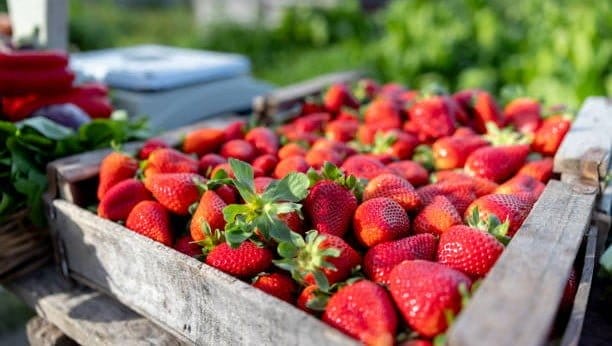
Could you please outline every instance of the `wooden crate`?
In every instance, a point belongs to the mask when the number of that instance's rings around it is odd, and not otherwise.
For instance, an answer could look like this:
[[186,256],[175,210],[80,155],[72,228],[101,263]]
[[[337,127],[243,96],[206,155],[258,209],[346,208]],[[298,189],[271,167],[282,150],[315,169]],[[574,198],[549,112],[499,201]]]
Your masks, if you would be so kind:
[[[199,344],[301,344],[349,345],[356,342],[311,316],[286,303],[272,297],[237,279],[127,229],[120,225],[100,218],[84,208],[95,200],[95,181],[100,161],[109,151],[101,150],[57,161],[49,166],[49,174],[53,186],[46,198],[50,223],[58,259],[64,273],[78,281],[110,295],[173,334],[186,343]],[[569,273],[592,219],[600,186],[586,177],[564,172],[567,181],[551,181],[517,234],[447,334],[450,345],[540,345],[546,341]],[[563,342],[568,345],[575,344],[580,331],[593,265],[593,246],[591,241],[587,245],[581,281],[568,331]],[[200,127],[220,127],[232,120],[228,118],[209,121],[167,134],[164,139],[174,144],[185,131]],[[583,109],[589,109],[591,103],[602,99],[589,99]],[[592,112],[581,112],[580,117],[590,117]],[[139,144],[131,144],[126,149],[134,150]],[[605,103],[605,111],[611,114],[609,104]]]

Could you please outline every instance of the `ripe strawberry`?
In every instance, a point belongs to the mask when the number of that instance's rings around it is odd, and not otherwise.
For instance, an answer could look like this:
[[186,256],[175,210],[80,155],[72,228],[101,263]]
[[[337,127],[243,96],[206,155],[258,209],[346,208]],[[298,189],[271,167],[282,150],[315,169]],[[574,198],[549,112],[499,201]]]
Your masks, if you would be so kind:
[[441,96],[431,96],[415,102],[409,110],[409,115],[410,119],[418,128],[419,141],[430,143],[441,137],[453,135],[455,128],[455,108],[451,107],[447,97]]
[[[336,182],[329,180],[321,180],[312,186],[304,202],[304,209],[309,220],[314,228],[323,234],[331,234],[337,236],[342,237],[350,227],[352,219],[358,204],[357,199],[353,193]],[[337,206],[343,206],[339,209]]]
[[315,132],[305,131],[299,129],[292,123],[285,125],[277,127],[277,133],[285,138],[288,142],[297,142],[304,143],[309,145],[321,137],[319,132]]
[[400,346],[433,346],[432,342],[428,340],[418,339],[410,339],[412,340],[407,340],[398,345]]
[[469,155],[476,150],[482,147],[488,146],[488,142],[483,138],[479,136],[449,136],[440,138],[432,145],[432,149],[434,160],[434,165],[437,170],[454,169],[463,167]]
[[205,263],[230,275],[243,279],[252,277],[268,269],[272,262],[273,253],[268,249],[257,245],[250,241],[245,241],[236,248],[232,248],[226,243],[221,243],[212,249],[206,258]]
[[138,153],[138,155],[139,159],[143,160],[147,160],[150,154],[155,150],[159,148],[165,148],[169,147],[167,143],[160,139],[156,138],[151,138],[144,142],[143,146],[141,148]]
[[541,114],[541,107],[539,102],[534,99],[525,97],[521,97],[515,99],[508,103],[504,109],[504,116],[507,123],[513,125],[515,129],[523,133],[534,133],[539,128],[542,121]]
[[487,147],[480,148],[470,154],[465,164],[465,169],[468,174],[474,176],[488,179],[498,183],[502,182],[513,176],[523,165],[529,153],[529,145],[511,145],[509,146]]
[[311,150],[336,151],[342,158],[348,156],[356,154],[356,150],[352,148],[345,143],[324,138],[322,138],[315,141],[310,149]]
[[342,288],[330,298],[322,317],[323,321],[348,335],[358,339],[366,345],[393,345],[395,332],[397,328],[397,316],[391,299],[385,289],[368,280],[361,280]]
[[389,171],[380,161],[364,155],[355,155],[347,158],[342,164],[341,168],[345,173],[349,175],[353,175],[358,178],[371,179],[382,173],[388,173]]
[[492,235],[484,231],[474,228],[462,225],[450,226],[440,237],[437,255],[438,262],[460,271],[475,279],[484,277],[494,265],[504,249],[504,245]]
[[452,226],[461,224],[461,216],[451,202],[444,195],[434,196],[431,203],[425,206],[417,215],[414,220],[414,233],[430,233],[436,235],[441,235]]
[[211,233],[224,230],[226,223],[223,214],[223,210],[227,205],[214,191],[208,190],[202,194],[197,208],[194,213],[189,226],[191,237],[196,241],[204,240]]
[[297,299],[297,307],[306,312],[313,314],[324,310],[330,297],[329,293],[320,290],[317,285],[307,285],[301,292]]
[[379,175],[368,182],[365,188],[363,198],[365,200],[381,197],[386,197],[392,199],[398,203],[407,211],[413,210],[419,208],[421,205],[421,201],[419,196],[410,182],[396,175],[389,173],[385,173]]
[[419,144],[418,139],[414,136],[396,129],[393,130],[387,131],[385,133],[379,132],[375,135],[374,143],[371,152],[372,154],[387,155],[391,161],[396,159],[401,160],[412,158],[415,149]]
[[291,304],[295,303],[295,298],[297,291],[297,284],[289,277],[279,273],[273,273],[269,274],[265,273],[255,277],[251,285],[277,298],[285,301]]
[[198,161],[193,158],[178,151],[172,148],[161,148],[154,151],[149,155],[149,159],[146,161],[145,172],[145,176],[163,173],[198,173]]
[[355,109],[359,107],[359,103],[357,99],[353,96],[346,84],[336,83],[332,84],[324,95],[323,100],[325,108],[329,111],[333,113],[338,113],[344,106]]
[[388,275],[396,265],[406,260],[412,260],[419,259],[431,261],[435,261],[438,244],[436,237],[431,234],[428,233],[424,234],[420,234],[393,241],[381,243],[369,249],[364,257],[363,268],[365,273],[368,278],[377,283],[385,285],[389,285]]
[[432,337],[443,332],[448,328],[447,315],[449,313],[456,315],[461,308],[461,301],[460,286],[470,289],[471,281],[465,274],[440,264],[421,260],[403,261],[393,269],[389,275],[389,290],[401,314],[411,329],[426,337]]
[[243,139],[244,137],[244,133],[246,125],[244,121],[239,120],[235,121],[234,121],[228,125],[227,126],[224,130],[224,141],[228,141],[236,139]]
[[204,183],[205,179],[201,175],[190,173],[167,173],[163,174],[157,174],[146,177],[144,181],[146,187],[153,195],[158,202],[172,212],[181,215],[187,215],[191,204],[195,203],[200,197],[200,185]]
[[220,152],[221,156],[228,158],[235,158],[242,161],[251,163],[256,157],[257,153],[255,148],[252,144],[245,140],[238,139],[229,141],[222,145]]
[[261,176],[263,177],[258,177],[254,178],[253,182],[254,186],[254,189],[257,194],[263,194],[264,192],[267,188],[275,179],[268,177]]
[[357,131],[356,136],[357,141],[363,144],[368,145],[373,144],[377,133],[380,132],[384,134],[385,130],[373,123],[369,124],[359,124]]
[[342,120],[338,119],[328,123],[325,129],[325,134],[326,138],[337,141],[343,142],[347,142],[353,140],[356,136],[359,124],[356,120]]
[[386,167],[389,169],[395,174],[407,180],[415,187],[421,186],[427,184],[429,181],[428,173],[423,166],[416,162],[407,160],[390,163]]
[[259,155],[269,154],[272,155],[276,155],[280,145],[278,136],[270,129],[265,127],[255,127],[250,130],[245,136],[246,141],[252,144],[252,145],[256,150]]
[[296,142],[290,142],[281,147],[278,152],[278,158],[281,160],[286,158],[290,156],[305,156],[307,151],[307,149],[303,146]]
[[154,201],[143,201],[134,206],[126,220],[126,227],[131,230],[163,244],[167,246],[172,246],[173,240],[173,236],[170,224],[168,211],[160,204]]
[[151,199],[151,194],[140,181],[132,178],[118,183],[106,192],[98,207],[98,214],[100,217],[115,221],[125,220],[134,206],[142,201]]
[[299,213],[294,211],[294,212],[278,214],[278,218],[284,223],[285,223],[290,230],[299,234],[304,234],[304,223],[302,218],[301,218]]
[[572,122],[561,115],[555,115],[544,120],[540,128],[536,132],[531,147],[532,150],[546,156],[554,156],[566,134],[569,130]]
[[279,161],[275,155],[265,154],[260,156],[253,160],[252,165],[254,169],[259,170],[266,176],[271,174],[274,170]]
[[379,128],[385,130],[402,128],[402,119],[399,107],[394,102],[387,98],[383,97],[378,97],[367,106],[364,115],[364,120],[366,124],[373,124]]
[[517,175],[528,175],[545,184],[551,178],[553,171],[553,158],[547,157],[539,160],[528,162],[520,169]]
[[496,189],[494,193],[501,194],[510,194],[525,193],[532,194],[533,198],[535,199],[539,198],[545,187],[543,183],[530,176],[518,174],[512,178],[501,185]]
[[301,106],[301,109],[300,116],[305,116],[310,114],[317,113],[325,112],[325,108],[318,99],[310,97],[311,98],[307,97],[304,101]]
[[97,193],[98,200],[102,200],[102,199],[108,190],[121,181],[132,178],[135,176],[138,169],[138,162],[132,157],[124,153],[118,152],[112,152],[103,159],[100,166],[99,179],[99,183]]
[[465,181],[456,181],[444,181],[418,188],[417,191],[421,199],[422,205],[426,206],[432,202],[435,196],[441,195],[447,198],[460,214],[461,215],[476,198],[475,189],[473,182]]
[[361,98],[370,99],[374,99],[376,95],[381,91],[381,87],[375,80],[367,78],[358,80],[357,89],[356,94],[360,94]]
[[331,119],[331,115],[325,111],[320,113],[316,113],[296,118],[290,125],[296,131],[299,133],[309,133],[322,132],[327,124]]
[[503,115],[493,97],[487,92],[475,89],[470,89],[458,92],[453,95],[453,98],[466,113],[470,115],[470,117],[473,121],[473,127],[477,132],[482,133],[487,132],[485,123],[492,122],[500,127],[504,125],[504,120]]
[[190,235],[186,235],[177,239],[174,245],[174,249],[182,253],[188,255],[186,256],[194,257],[202,255],[202,248],[196,244],[194,242]]
[[224,171],[230,178],[233,178],[234,176],[233,172],[229,163],[228,162],[224,162],[217,165],[213,167],[212,171],[210,172],[210,176],[212,177],[217,175],[220,171]]
[[194,153],[199,156],[216,151],[225,140],[225,135],[223,130],[210,128],[204,128],[196,130],[187,133],[182,144],[182,150],[186,153]]
[[342,164],[343,160],[343,155],[336,151],[330,150],[316,149],[312,149],[307,152],[305,159],[307,163],[310,167],[315,169],[319,169],[323,166],[326,161],[330,163],[338,166]]
[[457,128],[455,132],[453,133],[453,137],[460,137],[469,136],[467,137],[473,136],[478,134],[470,127],[466,126],[462,126],[462,127]]
[[578,276],[576,270],[572,268],[565,287],[563,293],[560,305],[560,309],[565,310],[569,310],[573,306],[574,298],[576,294],[578,286]]
[[367,200],[357,207],[353,219],[354,232],[358,241],[365,246],[370,247],[380,243],[397,239],[407,236],[410,232],[410,221],[403,207],[393,199],[382,197]]
[[198,170],[201,175],[206,177],[210,177],[213,170],[217,165],[228,162],[225,158],[219,155],[214,153],[209,153],[211,154],[206,154],[201,157],[198,164]]
[[[436,173],[436,178],[437,184],[433,185],[436,186],[454,185],[458,188],[464,185],[469,186],[474,193],[476,197],[478,197],[492,193],[499,186],[496,183],[484,178],[474,177],[469,176],[463,172],[455,171],[440,171]],[[443,184],[443,182],[451,183],[449,184]]]
[[348,121],[359,122],[359,121],[361,117],[358,111],[354,109],[345,107],[343,107],[336,117],[336,120],[344,121]]
[[277,165],[274,170],[273,177],[280,179],[293,172],[299,172],[303,173],[307,172],[310,167],[304,158],[300,156],[290,156],[279,161]]
[[491,194],[479,198],[472,203],[467,209],[464,216],[467,220],[474,211],[474,208],[478,208],[480,219],[486,222],[493,214],[499,220],[503,222],[507,220],[509,223],[508,236],[513,236],[518,230],[529,213],[535,201],[531,195],[519,194],[510,195],[500,194]]
[[237,192],[236,188],[231,185],[223,185],[223,184],[212,190],[227,204],[232,204],[237,202]]

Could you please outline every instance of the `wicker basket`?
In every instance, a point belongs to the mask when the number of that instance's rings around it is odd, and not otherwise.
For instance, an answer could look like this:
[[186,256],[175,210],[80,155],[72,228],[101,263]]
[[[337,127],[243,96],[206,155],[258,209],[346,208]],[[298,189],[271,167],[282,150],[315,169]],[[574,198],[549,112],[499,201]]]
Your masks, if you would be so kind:
[[5,219],[0,226],[0,283],[6,282],[40,267],[51,259],[53,254],[48,229],[33,226],[29,221],[27,217],[28,211],[24,209],[14,213]]

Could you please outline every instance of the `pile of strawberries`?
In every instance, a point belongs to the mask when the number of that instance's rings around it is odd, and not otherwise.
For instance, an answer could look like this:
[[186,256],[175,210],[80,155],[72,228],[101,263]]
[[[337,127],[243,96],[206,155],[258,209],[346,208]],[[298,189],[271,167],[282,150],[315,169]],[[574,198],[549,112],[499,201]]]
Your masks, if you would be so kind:
[[[433,338],[445,332],[478,280],[486,276],[530,211],[552,173],[552,158],[571,123],[561,109],[544,110],[537,100],[518,97],[501,110],[494,97],[482,90],[464,90],[452,95],[412,91],[394,83],[382,86],[371,80],[362,80],[352,89],[344,84],[334,84],[319,98],[304,100],[299,118],[276,128],[252,127],[237,121],[223,129],[201,128],[186,135],[179,149],[154,138],[146,142],[136,157],[117,151],[107,156],[101,163],[98,192],[100,217],[124,223],[127,228],[201,260],[260,289],[317,316],[330,325],[367,344],[393,345],[398,334],[409,335],[412,343],[428,344]],[[570,305],[575,281],[565,288]]]

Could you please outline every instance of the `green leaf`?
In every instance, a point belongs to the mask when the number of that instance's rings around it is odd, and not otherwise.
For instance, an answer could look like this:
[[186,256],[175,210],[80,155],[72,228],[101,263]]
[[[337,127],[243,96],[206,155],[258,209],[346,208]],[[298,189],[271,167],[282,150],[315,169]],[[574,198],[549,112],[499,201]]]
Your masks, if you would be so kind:
[[242,161],[233,158],[229,158],[229,163],[233,173],[234,173],[235,178],[234,180],[238,182],[245,187],[254,192],[254,187],[253,183],[254,177],[252,166]]
[[296,211],[300,211],[300,210],[302,206],[301,204],[294,203],[290,203],[286,202],[288,203],[280,203],[274,204],[273,211],[274,209],[274,214],[278,215],[279,214],[284,214]]
[[237,216],[240,215],[247,215],[251,210],[247,205],[241,204],[231,204],[226,206],[223,210],[224,220],[229,223],[234,222]]
[[239,227],[232,228],[226,229],[225,233],[225,237],[226,241],[232,248],[236,248],[245,241],[249,239],[253,234],[253,232],[243,228]]
[[329,291],[330,286],[326,276],[325,276],[323,272],[319,270],[316,270],[312,272],[316,285],[323,291],[325,292]]
[[70,136],[75,133],[72,129],[62,126],[44,117],[33,117],[24,120],[16,125],[20,128],[24,128],[29,127],[34,129],[44,136],[51,139],[57,140],[61,140]]
[[304,199],[308,195],[309,180],[306,174],[293,172],[286,176],[276,184],[268,187],[262,196],[263,199],[267,201],[277,201],[298,202]]
[[269,236],[279,242],[291,242],[292,238],[291,234],[292,232],[286,224],[278,219],[279,218],[274,217],[271,221],[271,225],[268,231]]
[[277,251],[280,256],[284,258],[293,258],[297,256],[298,251],[297,247],[290,242],[280,242],[277,247]]

